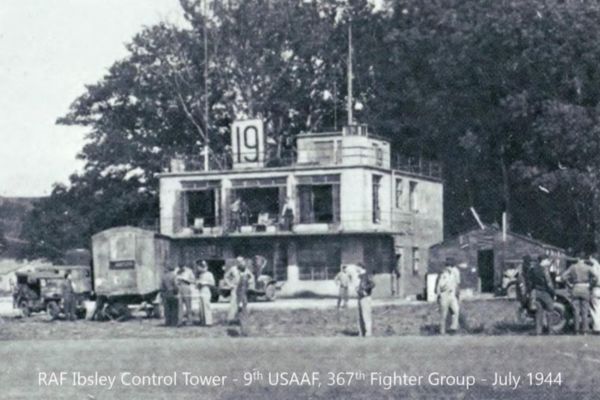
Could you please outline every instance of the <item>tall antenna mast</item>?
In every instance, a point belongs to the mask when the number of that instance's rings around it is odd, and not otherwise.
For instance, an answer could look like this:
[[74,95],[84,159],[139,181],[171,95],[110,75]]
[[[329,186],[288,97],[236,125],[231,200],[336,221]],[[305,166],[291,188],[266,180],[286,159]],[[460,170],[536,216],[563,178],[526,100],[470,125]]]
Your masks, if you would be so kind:
[[353,113],[352,109],[353,99],[353,92],[352,83],[353,79],[352,64],[352,18],[353,17],[349,16],[348,35],[349,35],[348,44],[348,71],[347,76],[348,84],[347,82],[348,88],[347,113],[348,117],[348,126],[351,126],[353,123]]
[[209,104],[208,81],[208,42],[207,38],[208,10],[208,0],[204,0],[203,5],[204,22],[203,27],[204,51],[204,100],[204,129],[205,133],[204,160],[204,171],[209,171],[210,167],[209,159],[210,155],[209,120]]

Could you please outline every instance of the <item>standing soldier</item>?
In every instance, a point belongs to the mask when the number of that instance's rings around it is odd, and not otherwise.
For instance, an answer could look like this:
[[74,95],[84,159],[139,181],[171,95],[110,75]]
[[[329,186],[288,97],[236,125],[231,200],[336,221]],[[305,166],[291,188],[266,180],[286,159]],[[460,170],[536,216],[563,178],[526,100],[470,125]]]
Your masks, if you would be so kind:
[[238,266],[239,270],[239,280],[235,290],[236,292],[237,306],[237,316],[240,326],[240,332],[241,336],[247,336],[247,321],[248,291],[253,284],[253,275],[247,268],[246,263],[242,263]]
[[282,225],[283,230],[290,231],[292,230],[294,218],[294,203],[290,196],[286,196],[284,204],[282,210],[282,214],[281,214],[283,222]]
[[542,334],[544,325],[547,324],[547,312],[551,312],[553,308],[555,293],[553,285],[549,273],[548,268],[551,264],[549,260],[539,256],[538,262],[535,262],[529,269],[529,276],[528,280],[531,290],[531,298],[532,302],[535,306],[536,334],[538,335]]
[[361,336],[368,337],[372,335],[372,314],[371,295],[372,291],[375,286],[371,275],[367,272],[362,263],[358,263],[359,271],[359,284],[357,289],[358,299],[358,313],[359,335]]
[[65,274],[64,279],[61,286],[63,299],[63,304],[65,316],[66,319],[72,321],[76,320],[76,302],[75,295],[71,279],[71,271],[67,270]]
[[194,272],[183,264],[180,265],[176,275],[176,280],[179,296],[179,306],[180,324],[184,324],[184,317],[187,324],[191,321],[192,313],[192,300],[191,285],[195,280]]
[[211,306],[212,290],[215,286],[215,279],[213,274],[208,269],[207,261],[197,260],[196,263],[199,273],[196,283],[200,291],[200,316],[201,324],[207,326],[211,326],[213,322]]
[[575,328],[577,333],[586,334],[589,329],[589,320],[588,320],[590,300],[590,283],[592,279],[592,269],[591,262],[580,257],[578,261],[561,274],[561,278],[566,282],[570,289],[571,296],[573,300],[575,311]]
[[349,295],[349,289],[351,281],[351,278],[347,271],[347,265],[342,265],[341,271],[336,275],[335,280],[336,284],[339,286],[339,290],[337,304],[338,311],[341,307],[346,308],[348,303]]
[[591,297],[590,301],[591,309],[592,324],[593,334],[600,334],[600,263],[594,258],[590,256],[590,260],[592,264],[591,271],[592,278],[591,283]]
[[450,329],[451,332],[455,332],[458,330],[459,320],[459,307],[458,294],[460,283],[460,273],[456,267],[453,258],[447,258],[446,260],[444,269],[437,279],[435,292],[440,310],[440,334],[444,335],[446,331],[447,316],[450,311],[452,318]]
[[179,310],[178,289],[176,283],[176,276],[171,265],[169,266],[162,278],[160,287],[164,310],[165,322],[165,326],[177,326],[179,321]]
[[[236,320],[238,306],[236,289],[239,283],[240,278],[239,265],[244,263],[243,257],[237,257],[235,265],[232,266],[225,272],[224,279],[225,286],[230,289],[229,302],[229,309],[227,319],[230,324]],[[226,269],[225,265],[223,268]]]

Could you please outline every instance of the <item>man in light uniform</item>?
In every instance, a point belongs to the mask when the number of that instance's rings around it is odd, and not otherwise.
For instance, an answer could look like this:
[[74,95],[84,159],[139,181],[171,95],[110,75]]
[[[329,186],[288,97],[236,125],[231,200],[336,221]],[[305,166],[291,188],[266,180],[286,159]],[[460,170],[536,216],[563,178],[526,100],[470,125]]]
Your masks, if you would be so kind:
[[197,260],[196,265],[199,273],[195,284],[199,287],[200,307],[200,315],[201,325],[210,326],[213,324],[212,312],[211,307],[212,289],[215,285],[215,279],[213,274],[208,269],[208,264],[203,260]]
[[358,316],[359,334],[360,336],[369,337],[372,335],[372,315],[371,294],[375,284],[370,273],[365,269],[363,263],[358,263],[359,283],[357,290],[358,298]]
[[349,297],[349,289],[351,281],[351,278],[347,271],[347,266],[343,265],[340,272],[336,275],[335,280],[336,283],[339,287],[338,299],[337,304],[337,308],[339,309],[341,307],[346,309]]
[[450,311],[452,315],[452,319],[450,327],[450,331],[457,331],[459,323],[459,308],[458,293],[460,285],[460,273],[454,264],[454,260],[447,258],[445,264],[445,268],[439,276],[436,285],[435,291],[437,296],[437,300],[440,308],[440,315],[441,319],[440,324],[440,334],[446,334],[446,325],[448,312]]
[[578,261],[561,274],[561,278],[566,281],[569,287],[575,310],[575,327],[576,333],[585,334],[589,331],[589,321],[588,317],[590,304],[590,285],[592,278],[592,268],[590,261],[580,257]]
[[181,263],[176,274],[176,280],[179,296],[179,311],[180,318],[179,323],[184,324],[184,317],[186,323],[191,322],[192,312],[192,299],[191,284],[195,282],[195,277],[193,271]]

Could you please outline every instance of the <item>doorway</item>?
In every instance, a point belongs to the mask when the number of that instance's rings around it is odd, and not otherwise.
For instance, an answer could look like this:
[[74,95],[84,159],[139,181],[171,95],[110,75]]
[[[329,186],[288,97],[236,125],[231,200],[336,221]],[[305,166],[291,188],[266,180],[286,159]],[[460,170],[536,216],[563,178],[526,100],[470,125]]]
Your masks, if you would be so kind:
[[478,257],[477,261],[478,267],[478,272],[481,284],[481,291],[485,293],[494,293],[494,250],[479,250],[478,253]]

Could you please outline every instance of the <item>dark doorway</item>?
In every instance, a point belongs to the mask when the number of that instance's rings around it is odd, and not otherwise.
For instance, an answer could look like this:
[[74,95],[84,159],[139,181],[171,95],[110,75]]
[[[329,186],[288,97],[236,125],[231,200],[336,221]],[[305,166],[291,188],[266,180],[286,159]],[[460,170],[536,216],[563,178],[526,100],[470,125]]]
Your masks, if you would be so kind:
[[481,282],[481,291],[487,293],[494,293],[494,254],[493,250],[482,250],[478,252],[478,269],[479,275]]

